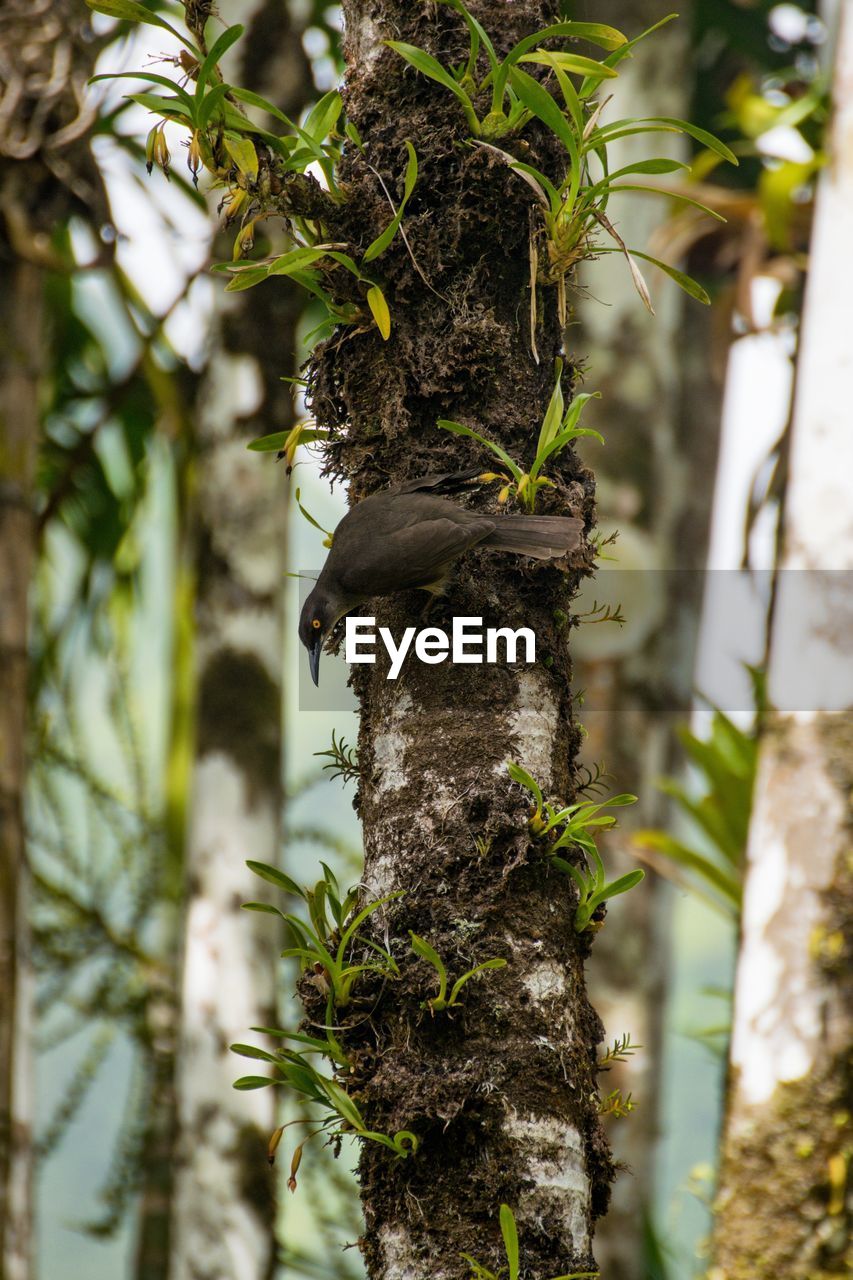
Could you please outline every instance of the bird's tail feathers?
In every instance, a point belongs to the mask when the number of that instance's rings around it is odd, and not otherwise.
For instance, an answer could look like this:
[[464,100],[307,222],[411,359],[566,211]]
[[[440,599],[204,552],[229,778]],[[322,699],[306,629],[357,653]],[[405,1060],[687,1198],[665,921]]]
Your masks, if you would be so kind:
[[520,554],[539,559],[554,559],[562,557],[576,549],[580,544],[583,522],[575,517],[509,515],[499,519],[494,530],[480,545],[487,548]]

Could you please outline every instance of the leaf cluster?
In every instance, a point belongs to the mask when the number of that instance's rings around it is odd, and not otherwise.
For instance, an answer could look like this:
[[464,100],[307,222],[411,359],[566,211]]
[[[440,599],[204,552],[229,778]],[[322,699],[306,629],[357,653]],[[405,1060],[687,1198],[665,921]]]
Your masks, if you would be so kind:
[[[579,899],[575,915],[575,931],[582,932],[589,927],[595,911],[607,900],[633,888],[644,878],[644,870],[636,869],[609,882],[592,833],[595,828],[612,828],[616,823],[615,816],[601,812],[607,808],[622,807],[636,803],[637,797],[628,793],[619,794],[599,803],[579,802],[563,807],[553,805],[544,800],[540,786],[532,776],[518,764],[508,761],[507,769],[512,780],[530,792],[534,802],[529,822],[530,830],[537,840],[548,840],[547,852],[554,867],[572,877],[578,889]],[[587,867],[578,867],[558,855],[558,849],[581,849],[587,862]]]
[[[554,24],[520,41],[501,62],[485,30],[459,0],[444,0],[463,17],[470,34],[469,58],[463,66],[446,68],[424,50],[397,41],[386,43],[423,74],[443,85],[459,100],[474,142],[499,155],[534,190],[541,213],[547,259],[541,270],[542,282],[556,284],[561,324],[567,322],[566,277],[580,259],[607,252],[624,253],[642,302],[652,311],[648,289],[637,264],[638,258],[651,262],[694,298],[706,303],[709,297],[697,282],[668,264],[641,251],[629,249],[605,213],[612,193],[636,191],[662,195],[700,208],[718,221],[725,218],[686,195],[626,179],[667,174],[690,167],[666,156],[644,159],[610,172],[607,150],[610,143],[632,135],[687,134],[717,156],[737,165],[735,154],[708,131],[673,117],[623,118],[605,125],[599,122],[606,102],[595,101],[601,86],[618,76],[617,67],[640,42],[676,17],[672,13],[630,41],[621,31],[601,24],[569,21]],[[563,174],[557,181],[494,144],[496,139],[519,132],[533,118],[539,121],[562,143],[567,157]],[[597,60],[566,49],[556,51],[543,47],[556,39],[571,41],[580,39],[610,51]],[[521,63],[543,67],[554,80],[559,97],[522,67]],[[475,108],[476,100],[486,89],[492,92],[491,110],[481,120]],[[482,81],[475,78],[481,50],[487,55],[488,71]],[[596,238],[602,230],[616,243],[602,246]],[[535,249],[535,273],[540,273],[538,253]]]
[[[275,1068],[276,1076],[247,1076],[239,1078],[234,1084],[235,1089],[246,1091],[285,1084],[304,1100],[319,1106],[327,1113],[319,1128],[335,1135],[351,1134],[361,1139],[375,1142],[390,1149],[401,1159],[417,1152],[419,1140],[412,1131],[400,1130],[392,1136],[368,1129],[357,1103],[337,1081],[317,1070],[304,1052],[283,1049],[272,1053],[253,1045],[238,1043],[231,1045],[232,1051],[244,1057],[267,1062]],[[260,1031],[269,1030],[264,1028],[254,1028]]]
[[490,450],[511,475],[494,477],[505,481],[498,500],[504,503],[511,493],[530,511],[534,511],[537,491],[544,486],[553,486],[553,482],[541,473],[545,465],[571,443],[580,438],[593,437],[603,444],[603,437],[596,430],[579,426],[581,416],[589,400],[601,398],[599,392],[575,395],[566,409],[561,383],[564,361],[559,356],[555,363],[555,384],[540,428],[534,460],[529,472],[525,472],[498,443],[469,427],[455,421],[440,419],[437,426],[458,435],[472,438]]
[[[337,183],[337,167],[345,135],[357,145],[361,142],[351,125],[338,133],[343,104],[338,90],[329,91],[314,106],[300,126],[263,96],[223,81],[217,64],[245,31],[240,24],[227,28],[205,54],[162,17],[132,0],[86,0],[91,9],[117,18],[166,28],[186,46],[179,60],[188,87],[158,73],[145,71],[96,75],[92,82],[119,79],[141,80],[167,92],[133,92],[128,98],[161,118],[148,135],[146,157],[149,173],[156,162],[169,176],[171,159],[163,130],[167,121],[189,130],[188,165],[195,183],[202,168],[208,171],[215,185],[227,189],[222,202],[228,223],[239,224],[233,261],[214,268],[232,274],[226,291],[242,291],[275,276],[288,276],[327,305],[328,319],[323,325],[360,323],[367,315],[385,340],[391,333],[390,309],[381,286],[365,268],[386,250],[397,233],[418,176],[417,155],[408,141],[403,197],[384,231],[368,247],[358,264],[344,245],[328,241],[318,220],[288,215],[283,207],[277,208],[270,175],[273,171],[278,185],[290,175],[304,175],[311,165],[321,170],[327,189],[324,195],[335,204],[343,198]],[[254,246],[256,223],[274,212],[286,217],[294,248],[264,261],[240,261]],[[328,277],[340,268],[356,281],[358,301],[338,301]],[[265,112],[283,131],[273,132],[254,123],[245,112],[246,106]]]
[[684,751],[699,780],[699,791],[694,783],[667,777],[658,784],[672,799],[701,836],[693,843],[660,829],[643,829],[633,837],[636,849],[656,855],[655,866],[665,875],[668,867],[679,882],[728,917],[737,920],[741,909],[743,868],[758,755],[757,731],[740,729],[719,708],[714,710],[709,738],[701,739],[685,727],[678,731]]
[[455,981],[448,996],[448,975],[444,962],[432,946],[423,938],[410,931],[412,950],[435,969],[439,982],[438,994],[423,1003],[421,1007],[428,1007],[432,1013],[440,1012],[457,1006],[462,1003],[459,997],[464,986],[469,980],[486,971],[505,968],[508,962],[502,958],[493,958],[477,965],[465,972]]
[[[354,985],[363,974],[370,972],[386,977],[398,976],[399,970],[390,952],[359,932],[366,920],[386,903],[403,895],[401,890],[358,907],[361,890],[357,885],[343,894],[334,874],[325,862],[321,862],[323,875],[313,888],[300,886],[290,877],[276,868],[256,861],[248,861],[247,865],[257,875],[303,901],[307,910],[307,920],[265,902],[244,903],[244,909],[277,915],[288,924],[297,944],[281,952],[284,958],[297,958],[305,969],[313,969],[327,991],[331,1007],[343,1008],[350,1002]],[[369,960],[354,960],[353,953],[358,946],[377,957]]]

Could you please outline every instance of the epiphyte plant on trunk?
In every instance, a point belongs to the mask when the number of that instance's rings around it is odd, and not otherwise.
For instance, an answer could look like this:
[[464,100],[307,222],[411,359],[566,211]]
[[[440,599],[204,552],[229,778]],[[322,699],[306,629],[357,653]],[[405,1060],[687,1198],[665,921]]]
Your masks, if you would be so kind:
[[[234,1088],[249,1090],[284,1084],[303,1100],[323,1107],[328,1113],[315,1132],[326,1132],[333,1137],[346,1133],[384,1145],[402,1159],[417,1151],[418,1137],[407,1129],[388,1135],[368,1129],[354,1099],[338,1081],[317,1071],[306,1055],[315,1053],[327,1058],[335,1070],[347,1074],[352,1067],[336,1031],[345,1030],[338,1023],[339,1011],[350,1004],[355,984],[368,973],[384,979],[399,977],[399,969],[390,952],[359,932],[366,920],[389,901],[403,896],[398,891],[359,907],[361,892],[357,885],[344,894],[332,870],[322,862],[323,876],[313,888],[304,887],[276,868],[250,860],[247,865],[258,877],[306,903],[308,922],[267,902],[243,903],[245,909],[277,915],[290,927],[299,945],[284,949],[281,957],[298,959],[309,979],[326,998],[324,1036],[264,1027],[252,1028],[259,1033],[300,1043],[301,1049],[283,1048],[274,1052],[240,1042],[231,1046],[234,1053],[273,1065],[276,1077],[248,1076],[236,1080]],[[358,946],[376,958],[354,962],[350,954]],[[301,1157],[301,1144],[294,1159],[297,1165]],[[290,1176],[295,1187],[295,1169]]]
[[[338,90],[327,92],[299,126],[261,95],[222,81],[217,63],[244,33],[242,25],[230,26],[204,55],[169,23],[134,0],[86,0],[89,7],[110,17],[153,25],[169,30],[186,46],[176,61],[186,81],[194,81],[194,92],[155,72],[125,72],[97,75],[92,82],[135,78],[169,90],[167,96],[151,92],[132,93],[127,98],[162,118],[149,133],[145,154],[149,173],[156,162],[168,178],[172,164],[163,129],[167,120],[189,130],[187,163],[195,184],[202,167],[211,174],[213,187],[224,187],[225,222],[238,225],[233,261],[213,268],[233,274],[225,289],[232,292],[250,288],[273,276],[288,276],[326,304],[329,314],[324,326],[357,324],[365,318],[364,303],[384,340],[390,336],[392,315],[380,284],[363,269],[386,250],[400,227],[406,204],[417,182],[417,157],[411,143],[406,142],[407,160],[402,198],[385,230],[364,250],[360,265],[345,251],[348,245],[328,240],[318,215],[325,202],[338,203],[344,198],[335,179],[344,135],[335,131],[343,106]],[[283,218],[294,247],[286,253],[246,263],[240,261],[254,246],[258,221],[275,216]],[[358,285],[358,299],[336,297],[328,276],[338,268],[350,274]],[[257,125],[244,113],[246,105],[267,113],[289,131],[279,135]],[[288,197],[287,183],[297,176],[303,179],[303,204],[317,206],[301,212]],[[313,164],[321,169],[327,189],[323,190],[306,172]]]
[[[508,1204],[501,1204],[499,1216],[501,1231],[507,1263],[508,1280],[520,1280],[520,1252],[517,1226],[514,1214]],[[463,1253],[462,1256],[471,1268],[471,1280],[499,1280],[498,1276],[467,1253]],[[596,1271],[575,1272],[550,1278],[553,1280],[596,1280],[600,1273]]]
[[[560,325],[567,323],[566,278],[581,259],[608,252],[624,253],[637,289],[648,310],[653,311],[649,292],[635,259],[640,257],[658,267],[695,299],[708,304],[709,297],[697,282],[670,265],[639,250],[629,250],[605,212],[611,195],[621,190],[642,191],[677,199],[725,222],[720,214],[686,195],[642,184],[615,181],[637,175],[660,175],[690,168],[683,162],[664,157],[640,160],[611,173],[606,156],[609,143],[628,136],[654,133],[687,134],[721,158],[737,165],[735,154],[708,131],[674,117],[626,118],[604,125],[598,124],[607,101],[595,101],[601,86],[618,75],[616,68],[639,42],[678,16],[672,13],[632,40],[615,29],[601,24],[569,21],[552,25],[520,41],[501,62],[487,34],[459,0],[441,0],[462,15],[470,31],[470,54],[465,66],[448,70],[424,51],[400,42],[386,42],[419,71],[442,84],[459,99],[475,143],[500,156],[536,193],[545,234],[547,265],[540,272],[537,236],[531,240],[531,280],[556,285]],[[535,117],[561,141],[567,153],[567,167],[562,180],[555,184],[549,176],[495,145],[494,139],[519,132]],[[584,40],[612,51],[602,60],[541,48],[543,41],[559,38]],[[520,62],[544,66],[555,79],[564,103],[561,108],[546,86],[521,68]],[[473,105],[479,96],[491,88],[492,108],[481,122]],[[489,63],[489,72],[479,84],[474,75],[482,46]],[[597,243],[593,234],[602,228],[617,244],[605,247]],[[531,330],[535,354],[535,286],[530,296],[534,315]],[[589,162],[596,160],[601,173],[593,176]],[[582,82],[576,89],[570,77],[579,76]]]
[[410,931],[412,951],[435,969],[439,982],[439,989],[437,995],[423,1002],[422,1007],[428,1008],[432,1014],[456,1007],[462,1003],[460,998],[462,990],[468,981],[485,972],[506,967],[507,961],[502,958],[493,958],[476,965],[462,974],[454,983],[448,996],[447,990],[449,978],[445,964],[433,947],[423,938]]
[[[573,878],[577,887],[579,897],[575,915],[575,931],[580,933],[591,927],[595,913],[609,899],[630,890],[644,879],[644,870],[637,869],[608,882],[605,870],[592,833],[593,828],[607,829],[616,826],[615,815],[602,813],[605,808],[622,807],[636,803],[637,797],[628,793],[619,794],[599,803],[579,802],[565,806],[554,805],[544,799],[541,788],[534,778],[517,763],[508,762],[507,769],[512,780],[530,792],[534,802],[529,820],[530,831],[536,840],[547,841],[547,853],[552,866]],[[589,864],[587,868],[578,867],[558,855],[559,850],[580,849]]]
[[[561,325],[567,321],[566,278],[578,260],[606,252],[624,252],[642,300],[651,311],[650,295],[635,259],[650,260],[692,296],[707,303],[705,291],[685,274],[639,250],[629,250],[604,211],[614,190],[645,190],[697,205],[689,196],[659,188],[615,181],[634,175],[660,175],[689,167],[668,157],[643,160],[609,173],[607,144],[628,135],[653,133],[688,134],[718,156],[736,164],[736,156],[710,133],[676,117],[630,118],[599,125],[605,102],[596,102],[595,95],[637,43],[674,18],[671,14],[632,40],[604,24],[567,21],[551,25],[517,43],[504,60],[498,59],[489,36],[459,0],[442,0],[462,16],[470,32],[469,58],[463,66],[448,71],[429,54],[403,42],[385,42],[419,71],[440,83],[459,99],[475,141],[500,155],[535,191],[542,211],[548,266],[540,273],[537,237],[531,240],[531,275],[556,287]],[[226,222],[239,222],[234,258],[243,258],[253,247],[258,220],[282,217],[295,248],[267,260],[219,264],[216,269],[232,273],[228,291],[247,289],[277,275],[290,277],[324,302],[329,314],[322,328],[362,323],[365,306],[384,340],[391,336],[391,312],[381,284],[363,269],[386,250],[401,227],[405,208],[417,181],[417,155],[409,140],[402,198],[385,230],[365,249],[360,266],[346,244],[328,240],[322,221],[323,205],[345,200],[336,176],[345,139],[361,151],[363,144],[353,124],[338,130],[343,101],[336,89],[324,95],[300,127],[265,98],[222,81],[217,63],[244,32],[239,25],[226,29],[205,56],[167,22],[133,0],[85,0],[90,8],[113,17],[167,28],[186,46],[177,61],[187,80],[196,81],[193,93],[166,77],[152,72],[112,73],[95,79],[137,78],[170,90],[167,96],[144,92],[128,96],[162,118],[149,135],[148,153],[168,173],[170,160],[161,127],[168,120],[189,129],[188,161],[194,180],[203,166],[225,190]],[[562,142],[569,162],[560,184],[487,140],[518,133],[535,118]],[[572,52],[543,49],[542,42],[556,39],[588,41],[612,51],[598,61]],[[520,67],[522,62],[544,66],[556,79],[564,104],[562,108],[546,87]],[[243,110],[247,105],[264,111],[288,129],[277,135],[253,123]],[[492,108],[480,122],[473,103],[484,92],[492,92]],[[340,270],[355,278],[357,298],[345,296]],[[602,227],[616,242],[616,247],[598,245],[592,233]],[[328,189],[322,190],[306,171],[314,163],[321,169]],[[474,79],[482,51],[490,68],[481,82]],[[535,287],[531,294],[531,337],[535,353]],[[595,156],[601,176],[591,175],[590,161]],[[297,193],[292,185],[295,177],[303,182]],[[577,90],[571,75],[582,77]]]
[[534,512],[537,491],[544,486],[553,487],[553,482],[541,473],[546,462],[576,440],[591,436],[604,445],[604,439],[597,430],[578,426],[583,410],[590,400],[600,398],[600,393],[577,393],[566,410],[561,382],[564,365],[563,357],[558,357],[555,363],[555,385],[541,425],[534,460],[529,472],[525,472],[498,443],[467,426],[447,419],[438,420],[438,426],[455,434],[472,438],[487,448],[510,471],[510,476],[496,475],[489,478],[505,481],[497,500],[503,504],[511,494],[530,511]]

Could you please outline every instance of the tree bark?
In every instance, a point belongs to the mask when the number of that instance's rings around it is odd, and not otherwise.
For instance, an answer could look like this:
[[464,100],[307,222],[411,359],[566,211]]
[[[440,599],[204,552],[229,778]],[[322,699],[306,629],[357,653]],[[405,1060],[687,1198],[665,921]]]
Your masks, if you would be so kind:
[[727,1113],[714,1238],[713,1280],[812,1280],[850,1273],[850,1200],[851,1090],[849,1048],[853,1034],[853,879],[849,854],[853,819],[853,742],[851,738],[850,613],[853,536],[849,491],[853,460],[848,408],[853,389],[845,303],[853,286],[847,249],[853,228],[853,14],[843,5],[828,163],[819,184],[797,378],[784,523],[784,550],[770,645],[769,699],[777,710],[762,744],[750,836],[735,1003]]
[[[579,734],[573,716],[566,628],[561,623],[586,555],[578,556],[571,571],[475,552],[460,564],[444,608],[493,625],[531,626],[538,637],[534,667],[408,665],[396,682],[386,681],[387,664],[357,668],[352,678],[361,706],[359,810],[364,830],[366,888],[371,896],[404,891],[385,913],[386,937],[401,967],[401,979],[361,993],[343,1031],[354,1069],[348,1082],[372,1130],[414,1130],[422,1143],[416,1156],[402,1161],[376,1143],[364,1143],[359,1169],[367,1228],[361,1244],[372,1280],[453,1280],[468,1274],[462,1250],[497,1271],[505,1264],[497,1222],[501,1201],[516,1213],[525,1272],[544,1276],[592,1266],[592,1230],[607,1203],[613,1168],[597,1114],[595,1064],[602,1028],[585,995],[583,970],[590,937],[573,932],[574,891],[529,840],[527,798],[510,784],[504,762],[515,759],[540,780],[546,793],[571,799]],[[407,138],[417,149],[421,175],[407,211],[406,231],[419,271],[399,238],[376,264],[394,318],[391,339],[384,344],[375,328],[338,333],[314,354],[311,385],[314,414],[334,435],[327,466],[359,499],[389,481],[488,460],[435,428],[440,416],[472,424],[527,461],[553,386],[553,360],[561,345],[553,292],[541,291],[538,366],[531,353],[528,314],[529,201],[517,177],[499,160],[471,146],[457,102],[381,45],[389,37],[424,47],[447,65],[464,59],[468,39],[458,16],[441,6],[414,6],[395,0],[345,2],[346,110],[363,139],[369,168],[354,148],[345,153],[342,175],[348,195],[333,236],[362,249],[388,224],[389,210],[374,169],[399,197]],[[427,938],[455,976],[475,963],[502,956],[510,965],[466,987],[464,1008],[431,1016],[421,1004],[434,993],[434,973],[409,951],[409,930]],[[471,5],[500,50],[557,18],[557,4],[528,0],[510,6],[493,1]],[[592,477],[572,453],[564,453],[539,510],[593,516]],[[398,633],[419,605],[412,596],[377,603],[377,621]],[[560,162],[543,130],[526,129],[527,157],[542,168]],[[309,1017],[323,1019],[323,1011],[303,986]],[[495,510],[495,498],[481,494],[477,504]]]
[[[196,594],[197,732],[186,855],[188,891],[177,1087],[181,1137],[176,1185],[172,1274],[178,1280],[259,1280],[274,1273],[276,1189],[266,1158],[267,1142],[276,1122],[272,1092],[247,1096],[231,1089],[240,1067],[228,1045],[246,1039],[249,1026],[275,1023],[275,978],[280,942],[268,919],[241,910],[242,901],[262,895],[254,883],[247,889],[247,857],[275,865],[280,859],[282,584],[285,552],[284,470],[245,451],[251,438],[292,426],[292,395],[281,375],[295,373],[296,327],[304,304],[301,292],[288,285],[225,297],[216,318],[199,410],[197,484],[192,511]],[[240,84],[266,96],[297,120],[313,93],[312,78],[285,5],[267,0],[251,13]],[[218,258],[229,258],[233,232],[219,248]]]
[[5,270],[0,310],[0,492],[0,1272],[10,1280],[23,1280],[31,1268],[31,1148],[29,1012],[26,1005],[28,938],[26,914],[23,800],[26,752],[28,589],[35,544],[34,477],[40,426],[38,387],[45,345],[43,297],[44,271],[54,265],[50,249],[50,236],[85,202],[96,214],[104,207],[85,139],[90,121],[81,92],[98,48],[86,34],[89,17],[68,0],[49,5],[9,0],[0,16],[0,153],[4,168],[0,184],[0,260]]
[[28,959],[28,933],[26,924],[24,790],[26,748],[28,593],[34,546],[33,486],[39,425],[37,385],[42,346],[41,272],[29,263],[16,263],[7,282],[2,304],[4,340],[0,368],[0,401],[3,407],[0,423],[0,1265],[0,1274],[12,1280],[27,1276],[30,1245],[30,1157],[32,1116],[20,1089],[28,1074],[20,1068],[29,1058],[27,1009],[22,996]]

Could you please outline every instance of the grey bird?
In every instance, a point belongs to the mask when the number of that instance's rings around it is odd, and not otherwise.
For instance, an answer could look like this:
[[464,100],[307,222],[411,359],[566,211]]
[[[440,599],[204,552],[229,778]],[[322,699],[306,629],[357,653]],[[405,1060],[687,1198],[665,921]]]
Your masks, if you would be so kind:
[[439,494],[458,491],[474,482],[479,470],[421,477],[393,487],[360,501],[341,521],[334,532],[331,549],[317,581],[303,607],[299,625],[299,638],[308,651],[311,677],[317,686],[322,645],[338,621],[365,600],[419,588],[440,595],[456,560],[474,546],[545,560],[563,557],[579,546],[583,521],[575,517],[520,515],[489,515],[462,507]]

